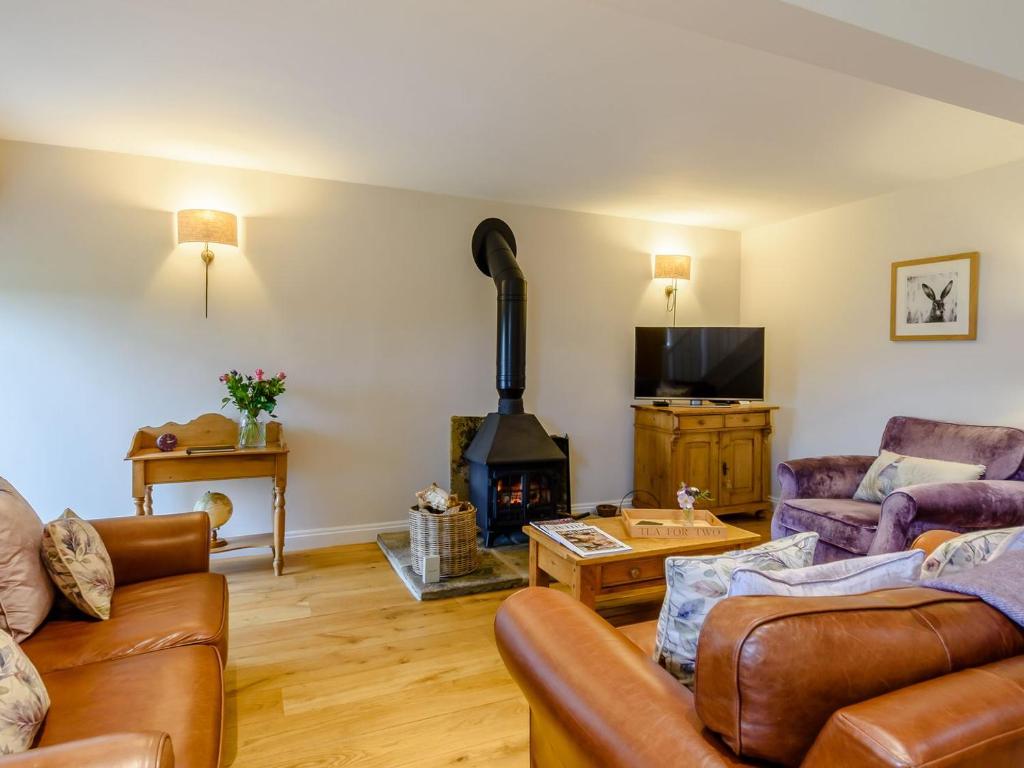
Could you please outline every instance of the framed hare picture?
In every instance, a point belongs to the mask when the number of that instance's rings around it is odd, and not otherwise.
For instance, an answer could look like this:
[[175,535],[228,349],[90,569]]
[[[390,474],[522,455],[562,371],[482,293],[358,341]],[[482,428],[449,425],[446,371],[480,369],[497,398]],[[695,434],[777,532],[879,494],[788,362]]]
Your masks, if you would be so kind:
[[890,337],[892,341],[957,340],[975,340],[977,332],[979,253],[973,252],[896,262],[891,266],[891,306]]

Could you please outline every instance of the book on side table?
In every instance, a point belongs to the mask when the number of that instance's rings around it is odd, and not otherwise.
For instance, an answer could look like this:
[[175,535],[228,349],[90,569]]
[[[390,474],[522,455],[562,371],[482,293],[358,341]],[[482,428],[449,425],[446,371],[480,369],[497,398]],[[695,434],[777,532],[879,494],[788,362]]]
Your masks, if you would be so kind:
[[531,522],[531,525],[543,533],[582,557],[590,557],[631,551],[632,547],[611,536],[600,528],[570,519]]

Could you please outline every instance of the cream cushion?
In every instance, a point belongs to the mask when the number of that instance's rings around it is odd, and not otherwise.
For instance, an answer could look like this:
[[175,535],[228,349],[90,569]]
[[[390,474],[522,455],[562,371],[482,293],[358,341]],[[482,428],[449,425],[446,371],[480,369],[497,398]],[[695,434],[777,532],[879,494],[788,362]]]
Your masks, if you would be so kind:
[[92,525],[81,519],[68,508],[60,518],[44,526],[42,544],[43,559],[50,576],[66,598],[82,612],[92,617],[105,620],[109,618],[114,585],[113,567],[107,551],[98,533]]
[[897,489],[919,484],[943,482],[963,482],[980,479],[985,474],[986,466],[977,464],[968,464],[900,455],[884,449],[868,470],[858,487],[853,498],[857,500],[879,503],[890,493]]
[[657,625],[654,659],[684,684],[693,685],[699,634],[708,612],[728,594],[731,576],[736,569],[744,566],[766,571],[808,566],[813,560],[818,534],[813,532],[804,532],[745,550],[740,550],[717,555],[668,557],[665,562],[666,592]]
[[851,595],[913,585],[918,578],[925,555],[922,550],[911,550],[872,556],[848,559],[800,568],[770,571],[740,568],[733,572],[728,596],[768,595],[802,597]]
[[27,751],[31,747],[36,734],[46,715],[50,705],[48,693],[38,672],[14,639],[5,632],[0,632],[0,755],[9,755]]
[[0,630],[10,633],[16,641],[20,642],[29,636],[47,616],[53,604],[53,586],[47,574],[39,554],[42,535],[42,523],[30,505],[7,480],[0,478]]

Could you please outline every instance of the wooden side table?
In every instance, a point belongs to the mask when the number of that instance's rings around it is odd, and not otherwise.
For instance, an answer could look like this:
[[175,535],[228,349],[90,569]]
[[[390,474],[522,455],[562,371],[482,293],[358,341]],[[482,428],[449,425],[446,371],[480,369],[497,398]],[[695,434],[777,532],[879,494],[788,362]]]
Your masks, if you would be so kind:
[[554,581],[569,585],[575,598],[593,609],[599,596],[642,591],[664,585],[664,562],[667,557],[679,555],[707,555],[754,546],[761,541],[761,535],[728,525],[728,538],[716,541],[684,539],[634,538],[628,536],[620,517],[608,518],[589,518],[582,522],[595,526],[632,547],[631,551],[601,556],[581,557],[532,526],[524,526],[523,531],[529,538],[529,586],[548,586]]
[[[267,426],[267,443],[265,448],[251,449],[236,449],[228,452],[188,454],[187,449],[215,445],[236,445],[238,437],[238,423],[221,414],[207,413],[185,424],[170,422],[158,427],[143,427],[136,432],[125,460],[132,462],[132,495],[137,515],[153,514],[152,492],[154,484],[267,477],[273,480],[273,532],[232,538],[226,546],[216,548],[217,553],[247,548],[269,546],[273,553],[273,565],[276,576],[282,574],[285,525],[285,498],[288,450],[280,423],[272,421]],[[162,452],[155,446],[158,435],[168,432],[175,434],[179,441],[174,451]]]

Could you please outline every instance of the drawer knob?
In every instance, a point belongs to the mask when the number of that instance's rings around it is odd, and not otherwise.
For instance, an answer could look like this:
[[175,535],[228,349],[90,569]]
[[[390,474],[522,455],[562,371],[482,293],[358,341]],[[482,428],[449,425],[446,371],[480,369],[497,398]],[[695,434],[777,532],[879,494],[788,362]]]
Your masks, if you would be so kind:
[[639,578],[641,574],[641,571],[639,567],[634,567],[630,569],[629,574],[630,578],[635,579]]
[[705,421],[703,418],[699,418],[701,419],[698,419],[697,424],[701,426],[705,425]]

